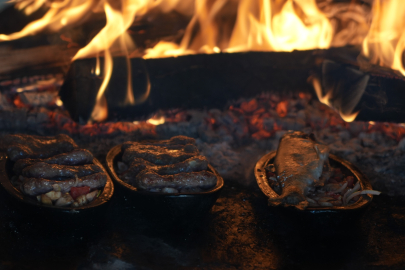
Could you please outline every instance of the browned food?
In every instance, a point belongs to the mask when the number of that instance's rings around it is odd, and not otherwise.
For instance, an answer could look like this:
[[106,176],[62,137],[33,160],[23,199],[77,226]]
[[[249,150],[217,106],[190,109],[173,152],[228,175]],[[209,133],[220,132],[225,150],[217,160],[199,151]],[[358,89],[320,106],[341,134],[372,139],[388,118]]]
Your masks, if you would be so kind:
[[15,174],[10,181],[14,186],[19,188],[23,194],[33,196],[41,203],[46,205],[64,207],[69,206],[78,207],[93,201],[100,193],[99,189],[105,186],[108,177],[100,166],[93,163],[94,159],[93,155],[87,150],[79,149],[72,139],[66,135],[58,135],[54,137],[46,137],[26,135],[7,135],[0,140],[1,147],[7,150],[8,156],[14,163],[13,170]]
[[50,164],[43,162],[39,162],[27,167],[22,170],[22,175],[26,177],[45,178],[49,179],[52,178],[59,178],[64,177],[69,178],[76,177],[74,176],[80,177],[100,172],[103,170],[98,166],[94,164],[90,164],[75,166],[66,165]]
[[211,188],[215,186],[217,181],[217,177],[213,173],[206,171],[185,173],[181,173],[172,175],[160,175],[153,171],[145,170],[136,176],[132,183],[132,184],[141,189],[146,190],[169,188],[180,190],[185,188],[189,189],[198,188],[207,189]]
[[292,205],[300,209],[305,209],[309,204],[306,198],[309,193],[314,191],[315,187],[323,186],[327,176],[321,177],[324,168],[329,168],[329,166],[324,166],[328,161],[329,150],[327,146],[318,143],[310,136],[302,132],[297,131],[286,133],[281,139],[277,151],[274,163],[277,180],[281,188],[281,195],[277,198],[271,200],[275,203],[287,205]]
[[183,136],[176,136],[169,140],[140,142],[127,142],[123,144],[121,149],[123,153],[122,158],[123,163],[119,164],[120,170],[120,178],[124,181],[140,189],[155,192],[175,193],[192,191],[195,192],[211,188],[216,185],[217,180],[217,176],[207,171],[208,167],[208,162],[206,158],[200,155],[194,139]]
[[178,135],[179,136],[175,136],[168,140],[152,141],[146,141],[141,143],[137,142],[132,142],[130,141],[123,144],[121,149],[124,151],[128,148],[134,145],[142,144],[143,145],[148,145],[161,146],[168,147],[174,149],[181,149],[183,146],[188,144],[195,145],[195,139],[186,136]]
[[167,175],[176,174],[184,172],[197,172],[205,170],[207,170],[208,166],[208,162],[206,158],[206,157],[199,155],[200,156],[195,156],[186,160],[185,161],[169,165],[159,166],[154,166],[156,167],[152,169],[156,171],[156,173],[164,175],[167,174]]
[[73,140],[73,139],[66,135],[61,134],[54,137],[47,137],[27,135],[8,135],[3,138],[3,144],[7,146],[7,153],[9,157],[12,161],[16,161],[23,158],[47,158],[58,154],[72,151],[77,146]]
[[93,156],[91,152],[85,149],[77,149],[79,150],[74,150],[70,152],[66,153],[59,154],[48,158],[42,159],[31,159],[33,158],[20,159],[15,162],[13,169],[14,173],[18,175],[21,174],[22,170],[25,168],[38,162],[42,162],[50,164],[69,165],[76,165],[89,164],[93,162]]
[[107,179],[106,174],[102,173],[97,173],[79,178],[74,178],[61,181],[56,180],[52,180],[41,178],[27,178],[23,177],[21,186],[20,188],[23,193],[27,195],[35,196],[49,192],[55,189],[55,185],[58,185],[60,187],[60,191],[63,193],[69,192],[72,187],[80,187],[87,186],[91,188],[92,190],[101,188],[105,186]]
[[169,147],[150,145],[135,144],[124,150],[122,159],[125,163],[129,164],[136,158],[140,158],[152,163],[156,165],[168,165],[173,164],[184,161],[190,158],[199,154],[199,152],[196,146],[191,144],[184,145],[179,149],[172,149]]
[[120,177],[124,180],[134,179],[141,171],[147,169],[151,171],[155,171],[158,174],[164,175],[168,175],[177,174],[183,172],[196,172],[200,171],[207,170],[208,166],[208,162],[206,158],[202,156],[196,156],[185,160],[185,161],[169,165],[163,165],[159,166],[142,159],[138,158],[134,159],[127,170],[120,174]]

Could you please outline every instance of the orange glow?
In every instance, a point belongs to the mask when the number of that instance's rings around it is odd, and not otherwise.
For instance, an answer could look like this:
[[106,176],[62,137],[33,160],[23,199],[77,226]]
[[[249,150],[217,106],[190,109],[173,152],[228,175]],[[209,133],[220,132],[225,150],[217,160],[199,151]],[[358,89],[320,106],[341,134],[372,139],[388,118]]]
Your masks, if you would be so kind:
[[156,126],[159,125],[164,124],[165,122],[165,117],[163,116],[157,117],[159,116],[155,116],[151,118],[146,121],[148,123]]
[[373,20],[368,34],[363,43],[363,48],[362,55],[369,59],[370,63],[392,68],[392,69],[400,71],[405,76],[405,70],[403,62],[403,55],[405,47],[405,1],[401,0],[375,0],[373,8]]
[[287,114],[287,103],[286,101],[282,101],[277,104],[276,109],[277,112],[280,117],[285,117]]

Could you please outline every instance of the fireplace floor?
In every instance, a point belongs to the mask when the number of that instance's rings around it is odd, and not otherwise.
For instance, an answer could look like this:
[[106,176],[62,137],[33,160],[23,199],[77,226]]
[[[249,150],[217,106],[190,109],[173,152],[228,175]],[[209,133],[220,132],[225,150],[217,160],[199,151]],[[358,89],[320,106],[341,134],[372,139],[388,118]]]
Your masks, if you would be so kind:
[[[220,197],[209,215],[201,220],[181,225],[157,223],[130,209],[123,201],[116,197],[112,200],[104,222],[99,227],[86,231],[58,231],[60,227],[46,232],[37,229],[38,220],[29,220],[14,210],[7,200],[7,196],[0,196],[0,253],[1,269],[405,269],[405,200],[384,196],[377,196],[358,220],[349,222],[344,226],[331,229],[313,226],[311,230],[295,228],[293,224],[283,221],[283,217],[273,214],[267,206],[266,200],[257,187],[248,188],[235,185],[226,185]],[[95,224],[79,224],[79,226],[91,226]]]

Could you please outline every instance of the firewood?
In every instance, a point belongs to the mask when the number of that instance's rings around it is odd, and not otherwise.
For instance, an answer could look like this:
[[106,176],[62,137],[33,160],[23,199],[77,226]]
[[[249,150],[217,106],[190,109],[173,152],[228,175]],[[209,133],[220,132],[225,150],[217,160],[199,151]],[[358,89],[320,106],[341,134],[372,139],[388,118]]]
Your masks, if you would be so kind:
[[[143,119],[160,109],[181,108],[222,108],[231,100],[243,97],[252,97],[263,92],[286,93],[284,94],[301,92],[314,93],[312,85],[306,81],[311,74],[322,73],[321,64],[328,59],[336,60],[338,70],[348,72],[338,72],[332,76],[326,77],[327,87],[339,84],[340,86],[349,85],[352,89],[360,87],[365,94],[358,95],[359,101],[357,106],[346,106],[347,100],[343,99],[345,108],[349,107],[361,112],[356,119],[366,121],[382,121],[405,122],[405,108],[402,103],[405,98],[405,79],[392,72],[387,73],[385,69],[377,67],[371,72],[362,72],[356,62],[355,48],[341,48],[339,49],[285,52],[253,52],[229,54],[225,53],[208,55],[191,55],[174,58],[146,59],[136,58],[131,59],[133,92],[135,97],[135,105],[125,104],[127,84],[127,70],[125,57],[117,57],[113,59],[114,69],[105,93],[108,105],[110,119],[118,120],[123,119],[132,120]],[[85,59],[73,62],[60,92],[61,99],[74,120],[87,122],[90,118],[103,74],[99,77],[91,74],[95,67],[96,59]],[[139,102],[148,87],[150,82],[150,94],[145,102]],[[356,85],[351,85],[356,81]]]
[[[105,93],[107,99],[109,111],[111,117],[136,119],[147,116],[158,109],[181,108],[222,108],[230,100],[245,97],[253,96],[265,91],[288,92],[304,91],[311,92],[311,86],[306,82],[312,64],[312,51],[295,51],[291,53],[281,52],[256,52],[229,54],[225,53],[212,55],[191,55],[174,58],[149,59],[145,60],[138,58],[131,59],[133,92],[135,97],[135,105],[125,105],[127,82],[127,71],[125,58],[117,57],[113,58],[114,66],[112,76]],[[98,89],[103,79],[90,73],[95,68],[96,59],[86,59],[73,62],[60,92],[61,98],[73,119],[87,121],[91,115]],[[141,97],[146,91],[150,82],[150,94],[146,102],[140,103]]]
[[58,45],[46,45],[32,48],[22,49],[12,49],[11,47],[1,46],[0,49],[0,62],[2,63],[0,66],[0,74],[13,72],[14,71],[25,68],[32,68],[39,69],[41,66],[55,64],[59,66],[66,66],[70,63],[72,56],[76,53],[78,49],[74,48],[66,49],[66,46]]

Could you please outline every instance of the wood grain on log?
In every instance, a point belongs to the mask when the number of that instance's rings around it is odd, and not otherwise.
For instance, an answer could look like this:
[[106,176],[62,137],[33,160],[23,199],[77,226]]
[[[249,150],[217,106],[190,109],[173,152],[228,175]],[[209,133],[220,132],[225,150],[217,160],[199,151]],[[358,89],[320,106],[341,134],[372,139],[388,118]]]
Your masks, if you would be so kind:
[[66,46],[58,45],[45,45],[32,48],[22,49],[12,49],[11,47],[3,46],[0,47],[0,74],[13,72],[20,69],[31,68],[39,69],[40,67],[48,65],[67,66],[70,64],[72,56],[74,56],[78,49],[74,48],[66,49]]

